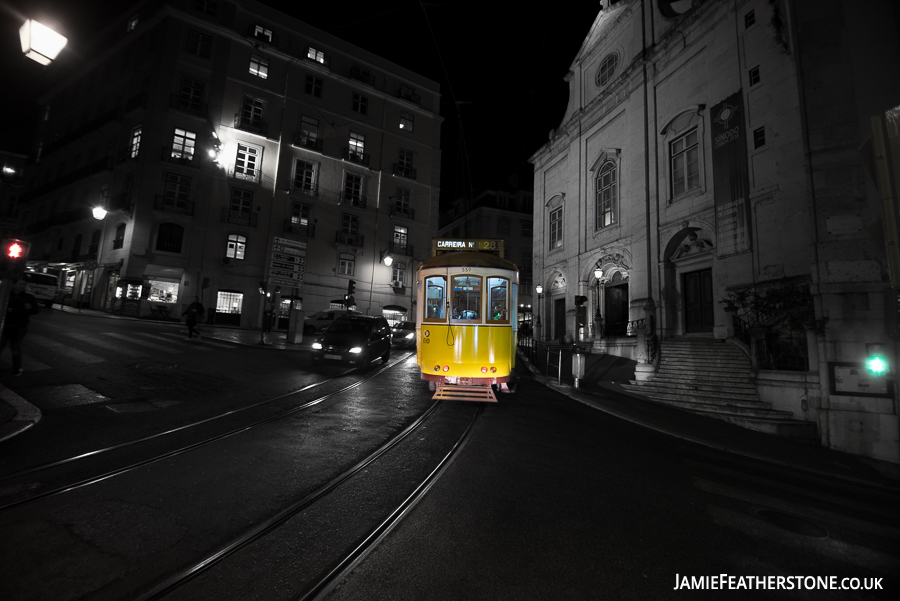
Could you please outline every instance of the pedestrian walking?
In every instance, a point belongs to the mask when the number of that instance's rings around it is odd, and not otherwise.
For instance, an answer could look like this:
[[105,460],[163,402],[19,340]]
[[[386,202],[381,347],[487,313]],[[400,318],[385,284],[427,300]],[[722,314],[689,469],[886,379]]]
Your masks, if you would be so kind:
[[188,336],[187,340],[191,340],[193,338],[193,334],[196,333],[198,339],[201,338],[198,323],[202,321],[205,311],[204,307],[199,301],[198,297],[194,296],[191,302],[181,315],[186,316],[186,323],[188,327]]
[[35,297],[26,291],[26,283],[24,279],[19,279],[14,284],[8,301],[6,313],[0,338],[0,355],[9,342],[12,355],[12,374],[16,376],[23,374],[22,361],[22,343],[26,334],[30,316],[38,313],[39,307]]

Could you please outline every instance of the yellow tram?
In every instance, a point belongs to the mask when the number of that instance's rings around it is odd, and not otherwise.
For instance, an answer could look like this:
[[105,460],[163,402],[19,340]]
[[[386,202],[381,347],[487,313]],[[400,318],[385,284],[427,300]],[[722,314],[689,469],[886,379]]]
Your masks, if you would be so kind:
[[434,239],[433,256],[419,266],[417,276],[416,347],[421,376],[436,393],[435,398],[496,402],[492,387],[508,392],[514,366],[517,340],[517,307],[518,269],[515,264],[502,258],[503,240]]

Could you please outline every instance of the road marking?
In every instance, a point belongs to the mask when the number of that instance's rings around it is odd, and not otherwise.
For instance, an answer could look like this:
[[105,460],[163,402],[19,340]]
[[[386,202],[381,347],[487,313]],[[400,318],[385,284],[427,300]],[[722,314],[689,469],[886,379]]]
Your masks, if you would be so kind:
[[42,346],[50,349],[68,358],[84,363],[93,364],[105,362],[106,360],[97,356],[71,347],[41,335],[33,335],[29,338]]
[[110,332],[105,332],[104,335],[128,342],[130,344],[134,344],[153,349],[168,354],[178,354],[182,352],[183,348],[170,345],[165,346],[138,339],[133,336]]
[[[171,337],[167,337],[159,335],[147,333],[139,333],[139,335],[150,338],[162,341],[167,343],[176,342],[189,342],[185,340],[177,341],[171,340]],[[203,351],[207,351],[212,350],[208,348],[198,347],[194,345],[195,350]],[[178,335],[180,334],[174,333],[172,335]]]
[[78,341],[97,346],[106,349],[111,350],[118,354],[129,356],[145,356],[147,353],[141,350],[132,348],[125,345],[116,344],[112,344],[107,341],[85,337],[84,333],[76,332],[63,332],[64,335],[76,338]]
[[[193,339],[202,344],[225,349],[232,349],[236,348],[237,344],[231,344],[220,342],[218,342],[208,338],[202,337],[202,338]],[[168,335],[174,337],[179,337],[184,335],[176,332],[172,332]]]

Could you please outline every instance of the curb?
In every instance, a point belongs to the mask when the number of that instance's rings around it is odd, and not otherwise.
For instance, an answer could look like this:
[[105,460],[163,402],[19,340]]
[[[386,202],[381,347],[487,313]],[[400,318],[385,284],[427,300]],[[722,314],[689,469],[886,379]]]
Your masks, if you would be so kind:
[[34,405],[28,402],[10,390],[0,384],[0,402],[4,402],[11,406],[16,412],[15,417],[7,423],[0,425],[0,442],[7,440],[35,426],[42,416],[40,410]]

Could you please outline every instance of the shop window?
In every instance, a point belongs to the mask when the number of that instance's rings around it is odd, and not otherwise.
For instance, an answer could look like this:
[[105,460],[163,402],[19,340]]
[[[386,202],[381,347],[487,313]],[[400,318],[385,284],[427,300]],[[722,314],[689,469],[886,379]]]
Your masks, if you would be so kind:
[[217,297],[216,308],[216,313],[235,314],[240,314],[242,310],[243,293],[231,291],[218,291]]
[[172,304],[177,303],[178,297],[179,282],[166,280],[150,279],[148,283],[149,290],[148,299],[154,302],[170,303]]

